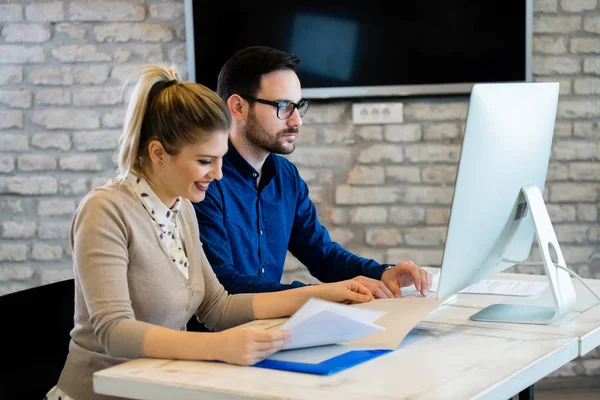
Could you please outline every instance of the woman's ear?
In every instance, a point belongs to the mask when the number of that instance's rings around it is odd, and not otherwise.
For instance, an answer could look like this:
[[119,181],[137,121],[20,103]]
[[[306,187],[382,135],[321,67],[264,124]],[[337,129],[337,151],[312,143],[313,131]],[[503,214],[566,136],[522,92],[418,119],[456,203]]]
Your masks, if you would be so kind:
[[151,163],[154,165],[162,166],[165,161],[166,152],[163,146],[159,140],[153,139],[148,145],[148,152]]
[[248,108],[248,104],[242,97],[237,94],[234,94],[228,98],[227,103],[230,113],[235,120],[245,120]]

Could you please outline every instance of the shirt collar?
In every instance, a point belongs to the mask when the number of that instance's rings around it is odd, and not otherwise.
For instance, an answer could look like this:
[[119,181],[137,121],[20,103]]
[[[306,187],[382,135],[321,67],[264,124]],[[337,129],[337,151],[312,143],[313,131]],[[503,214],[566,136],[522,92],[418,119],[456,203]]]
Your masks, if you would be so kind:
[[[228,143],[228,151],[225,156],[225,159],[229,160],[236,169],[245,179],[249,179],[254,174],[259,174],[252,165],[247,162],[237,150],[230,140]],[[263,175],[261,178],[261,185],[268,183],[271,179],[277,175],[277,170],[275,160],[275,155],[270,153],[263,165]]]
[[125,180],[129,185],[137,197],[141,202],[152,218],[161,228],[164,232],[171,224],[175,223],[177,216],[180,211],[182,202],[181,197],[177,198],[172,208],[168,208],[153,191],[146,179],[133,173],[129,173]]

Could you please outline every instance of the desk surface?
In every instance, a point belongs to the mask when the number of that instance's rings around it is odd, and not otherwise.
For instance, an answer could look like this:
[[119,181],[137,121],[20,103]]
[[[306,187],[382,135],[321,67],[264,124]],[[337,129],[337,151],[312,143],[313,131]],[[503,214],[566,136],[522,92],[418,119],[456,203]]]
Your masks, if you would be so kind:
[[458,399],[492,399],[509,398],[578,356],[578,343],[577,338],[544,333],[501,330],[466,326],[462,327],[442,324],[421,323],[407,337],[398,350],[328,377],[249,367],[240,367],[221,363],[139,359],[98,372],[94,377],[94,389],[100,393],[138,399],[157,400],[265,398],[278,399],[358,399],[371,398],[388,399],[417,398],[421,400]]

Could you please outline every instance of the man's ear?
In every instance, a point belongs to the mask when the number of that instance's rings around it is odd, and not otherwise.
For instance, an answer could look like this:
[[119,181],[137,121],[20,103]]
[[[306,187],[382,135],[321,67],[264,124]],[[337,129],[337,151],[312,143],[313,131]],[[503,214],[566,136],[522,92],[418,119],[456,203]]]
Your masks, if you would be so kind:
[[228,98],[227,103],[230,113],[234,119],[240,121],[245,120],[248,109],[248,104],[242,97],[237,94],[233,94]]

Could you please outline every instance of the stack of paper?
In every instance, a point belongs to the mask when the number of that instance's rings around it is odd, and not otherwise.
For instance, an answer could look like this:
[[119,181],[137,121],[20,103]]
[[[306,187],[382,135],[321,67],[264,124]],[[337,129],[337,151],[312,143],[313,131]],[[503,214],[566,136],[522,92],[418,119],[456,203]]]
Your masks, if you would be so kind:
[[[543,291],[548,288],[548,281],[500,280],[482,280],[460,291],[459,293],[466,294],[485,294],[511,296],[533,296]],[[439,285],[440,273],[437,273],[433,278],[430,290],[432,292],[437,292]]]
[[290,349],[326,345],[358,340],[385,330],[382,326],[372,323],[387,313],[385,311],[362,309],[312,298],[307,301],[290,319],[278,328],[290,331],[293,339],[283,349]]

